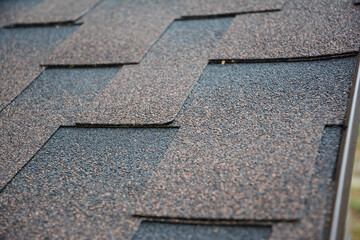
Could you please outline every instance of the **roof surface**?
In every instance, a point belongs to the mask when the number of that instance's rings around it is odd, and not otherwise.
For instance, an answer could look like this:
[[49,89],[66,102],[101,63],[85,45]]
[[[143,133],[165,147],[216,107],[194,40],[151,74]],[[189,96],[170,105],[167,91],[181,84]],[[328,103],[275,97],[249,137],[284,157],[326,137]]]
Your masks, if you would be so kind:
[[326,239],[329,231],[336,186],[337,160],[343,135],[360,42],[360,7],[354,0],[221,0],[92,0],[70,1],[42,0],[2,0],[0,4],[0,65],[1,73],[0,104],[0,239],[52,238],[159,239]]

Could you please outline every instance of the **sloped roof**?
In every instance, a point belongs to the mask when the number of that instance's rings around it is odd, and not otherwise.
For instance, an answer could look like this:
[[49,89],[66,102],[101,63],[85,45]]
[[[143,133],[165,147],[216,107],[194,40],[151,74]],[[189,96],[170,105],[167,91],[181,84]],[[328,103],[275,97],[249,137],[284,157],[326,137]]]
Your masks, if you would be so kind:
[[0,3],[0,67],[1,71],[0,110],[0,236],[7,239],[46,238],[191,239],[323,239],[328,238],[334,207],[342,148],[339,144],[347,133],[351,94],[354,90],[360,39],[360,8],[353,0],[267,0],[101,0],[62,1],[48,0],[5,0]]

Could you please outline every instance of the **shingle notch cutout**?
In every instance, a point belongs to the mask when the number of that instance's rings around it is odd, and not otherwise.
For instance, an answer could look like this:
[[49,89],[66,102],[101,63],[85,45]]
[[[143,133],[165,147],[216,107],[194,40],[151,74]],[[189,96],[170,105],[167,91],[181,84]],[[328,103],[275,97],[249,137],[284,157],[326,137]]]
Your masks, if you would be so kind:
[[139,224],[139,219],[131,218],[130,212],[135,202],[133,197],[138,194],[144,183],[151,175],[153,171],[157,171],[157,165],[179,129],[172,128],[60,128],[47,143],[4,190],[0,196],[0,221],[1,225],[0,234],[7,239],[42,238],[92,238],[111,239],[113,235],[120,239],[128,239],[135,231]]
[[175,223],[169,223],[151,222],[144,221],[140,225],[138,230],[132,239],[133,240],[166,240],[170,239],[183,240],[221,240],[225,239],[230,240],[265,240],[269,238],[271,231],[271,226],[267,227],[249,226],[236,226],[202,225],[187,224]]
[[304,201],[308,196],[305,188],[309,184],[321,139],[324,123],[343,123],[356,58],[350,58],[305,62],[249,64],[208,65],[185,104],[175,123],[181,127],[176,138],[165,156],[166,160],[159,165],[159,170],[154,176],[154,180],[148,186],[145,193],[140,195],[138,201],[143,203],[142,208],[136,210],[135,214],[184,218],[224,218],[256,220],[299,219],[304,209]]

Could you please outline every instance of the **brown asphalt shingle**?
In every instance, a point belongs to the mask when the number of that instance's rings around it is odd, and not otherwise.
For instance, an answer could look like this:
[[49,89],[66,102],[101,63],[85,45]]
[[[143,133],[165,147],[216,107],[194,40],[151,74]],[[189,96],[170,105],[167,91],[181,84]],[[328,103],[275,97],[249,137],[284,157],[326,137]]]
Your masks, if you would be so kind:
[[[130,239],[137,232],[136,237],[143,238],[146,231],[152,238],[177,236],[180,228],[180,238],[212,235],[213,239],[223,232],[234,238],[240,233],[252,238],[288,239],[321,239],[328,231],[335,184],[333,175],[339,148],[338,144],[344,124],[360,35],[360,10],[353,0],[267,0],[102,0],[59,1],[45,0],[6,0],[0,2],[0,28],[11,25],[11,29],[0,29],[0,60],[2,73],[0,123],[0,238],[22,239],[31,238],[110,238]],[[83,22],[81,26],[57,26],[58,23]],[[140,224],[142,218],[153,222]],[[80,128],[76,123],[93,128]],[[262,232],[254,234],[257,226]],[[229,227],[218,228],[223,223]]]
[[237,15],[226,33],[211,56],[211,59],[239,59],[243,60],[260,59],[299,58],[341,54],[358,51],[360,45],[359,41],[360,37],[360,8],[349,1],[342,0],[336,1],[313,1],[294,0],[287,2],[281,11],[275,12]]
[[303,202],[307,197],[306,187],[309,183],[321,138],[324,124],[332,120],[337,114],[343,120],[346,108],[343,104],[348,99],[356,58],[346,58],[325,61],[307,62],[213,65],[209,65],[200,78],[198,83],[187,100],[176,121],[181,128],[147,187],[144,194],[138,195],[139,201],[144,204],[134,213],[141,215],[165,216],[185,218],[245,219],[252,220],[299,219],[304,208]]
[[126,1],[119,1],[109,0],[103,2],[91,13],[82,19],[85,23],[77,32],[60,47],[56,49],[52,55],[44,63],[47,65],[84,65],[107,64],[138,63],[144,56],[148,50],[161,35],[173,20],[182,16],[205,15],[258,11],[271,10],[279,10],[283,4],[285,0],[257,1],[232,1],[227,0],[220,3],[217,1],[174,1],[162,0],[148,1],[144,0]]

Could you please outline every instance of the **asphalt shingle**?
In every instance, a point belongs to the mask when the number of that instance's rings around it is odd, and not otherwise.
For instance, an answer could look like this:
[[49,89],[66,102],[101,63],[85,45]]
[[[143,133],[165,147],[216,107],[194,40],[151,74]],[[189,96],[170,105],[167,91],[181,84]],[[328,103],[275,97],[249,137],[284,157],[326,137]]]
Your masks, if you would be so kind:
[[26,88],[30,82],[34,80],[44,69],[39,65],[42,59],[47,56],[48,52],[73,33],[78,28],[75,26],[65,26],[63,27],[52,27],[28,28],[0,29],[0,70],[1,74],[0,99],[0,111],[12,100]]
[[309,183],[321,138],[324,123],[337,123],[343,121],[353,71],[356,58],[345,58],[323,61],[247,64],[209,65],[204,72],[195,88],[187,100],[175,123],[181,127],[176,138],[168,150],[163,161],[159,166],[144,194],[140,195],[138,201],[144,204],[134,212],[140,215],[151,216],[193,218],[245,219],[250,220],[298,219],[304,209],[304,201],[307,197],[305,189]]
[[177,128],[127,128],[97,129],[85,128],[81,129],[73,128],[60,128],[55,134],[6,188],[0,195],[0,221],[1,225],[0,234],[3,238],[10,239],[47,238],[72,239],[76,238],[127,239],[135,232],[139,223],[139,219],[130,218],[129,212],[134,204],[133,198],[143,186],[143,182],[150,177],[152,171],[156,171],[156,167],[177,132]]
[[211,56],[212,59],[239,59],[243,60],[256,59],[303,58],[341,54],[358,52],[359,48],[360,30],[360,11],[359,7],[346,0],[332,1],[316,1],[291,0],[283,7],[282,11],[265,13],[237,15],[226,33]]

